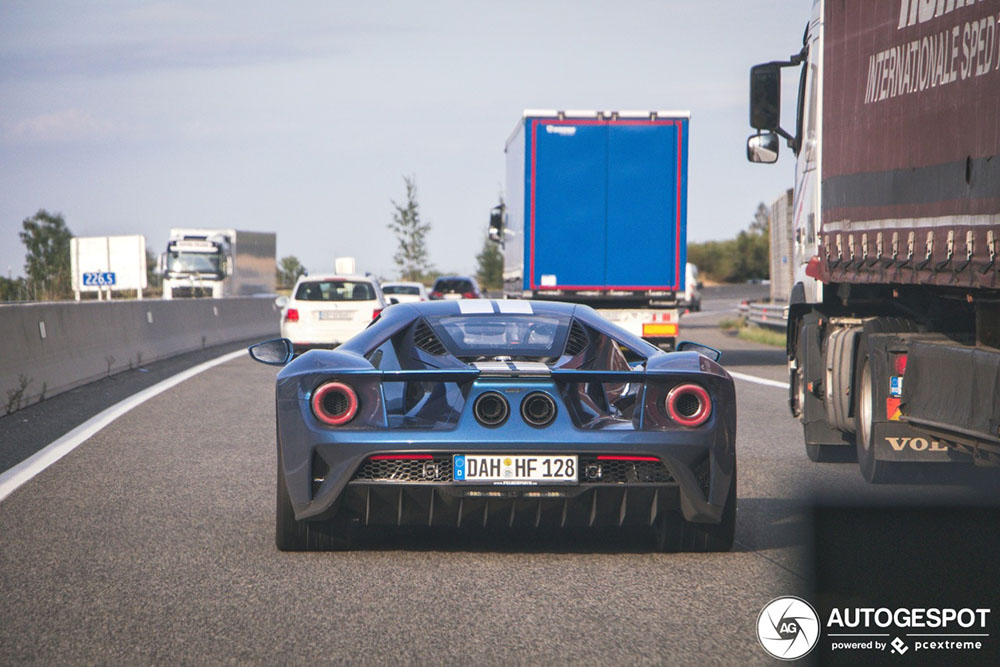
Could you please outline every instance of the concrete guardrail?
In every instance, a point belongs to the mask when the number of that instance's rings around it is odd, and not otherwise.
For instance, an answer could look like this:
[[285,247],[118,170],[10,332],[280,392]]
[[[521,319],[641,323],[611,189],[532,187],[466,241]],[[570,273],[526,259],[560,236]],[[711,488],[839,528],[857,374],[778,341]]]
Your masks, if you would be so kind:
[[0,305],[0,416],[86,383],[161,359],[215,345],[257,337],[272,337],[278,334],[280,313],[271,298],[248,298],[90,302],[58,302]]

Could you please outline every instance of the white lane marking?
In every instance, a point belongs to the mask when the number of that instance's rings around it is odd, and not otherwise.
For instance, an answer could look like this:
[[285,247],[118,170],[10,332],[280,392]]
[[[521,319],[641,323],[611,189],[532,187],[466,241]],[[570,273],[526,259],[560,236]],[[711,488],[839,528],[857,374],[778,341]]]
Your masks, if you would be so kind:
[[51,443],[28,458],[0,474],[0,503],[19,488],[118,418],[145,402],[180,383],[213,367],[247,354],[246,350],[237,350],[208,361],[181,372],[111,406]]
[[463,299],[458,301],[459,308],[461,314],[479,314],[484,313],[493,314],[493,310],[492,301],[485,299]]
[[499,313],[533,314],[531,302],[526,300],[511,299],[509,300],[495,300]]
[[729,374],[736,379],[767,386],[789,390],[789,384],[784,382],[776,381],[755,376],[740,373],[729,370]]

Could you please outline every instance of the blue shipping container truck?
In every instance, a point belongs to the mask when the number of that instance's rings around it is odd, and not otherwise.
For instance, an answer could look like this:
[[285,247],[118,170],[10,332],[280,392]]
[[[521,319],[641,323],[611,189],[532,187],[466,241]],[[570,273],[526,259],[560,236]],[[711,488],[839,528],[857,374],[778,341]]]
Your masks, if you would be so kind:
[[689,112],[568,112],[526,111],[506,144],[506,189],[503,231],[492,229],[494,238],[503,242],[505,295],[520,298],[549,298],[609,305],[675,305],[676,293],[685,289],[688,136]]

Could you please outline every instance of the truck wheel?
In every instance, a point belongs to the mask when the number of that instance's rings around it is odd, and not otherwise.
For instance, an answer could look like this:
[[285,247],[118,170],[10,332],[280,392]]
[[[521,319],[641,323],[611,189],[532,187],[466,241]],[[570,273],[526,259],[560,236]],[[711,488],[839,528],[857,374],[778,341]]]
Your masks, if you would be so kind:
[[277,472],[276,497],[276,529],[275,536],[277,549],[283,551],[334,550],[348,550],[352,544],[350,527],[336,517],[332,520],[324,521],[296,521],[288,493],[279,453]]
[[658,521],[655,537],[658,550],[668,552],[686,551],[691,552],[722,552],[731,550],[734,542],[736,519],[737,491],[736,470],[735,465],[720,523],[716,524],[690,522],[685,520],[679,512],[669,512],[661,515]]
[[873,484],[889,482],[892,470],[892,464],[875,458],[872,421],[875,408],[872,371],[867,351],[862,341],[855,392],[856,401],[855,408],[856,446],[858,463],[862,474],[866,481]]

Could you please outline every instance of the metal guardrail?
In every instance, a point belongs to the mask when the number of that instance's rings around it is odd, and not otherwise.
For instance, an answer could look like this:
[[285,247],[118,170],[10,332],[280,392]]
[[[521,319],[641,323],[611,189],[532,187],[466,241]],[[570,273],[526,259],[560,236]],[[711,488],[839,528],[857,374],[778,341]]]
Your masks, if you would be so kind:
[[749,322],[761,326],[778,330],[785,330],[787,326],[788,312],[788,306],[784,304],[756,303],[751,303],[747,304],[740,304],[739,309],[740,315],[747,318]]

